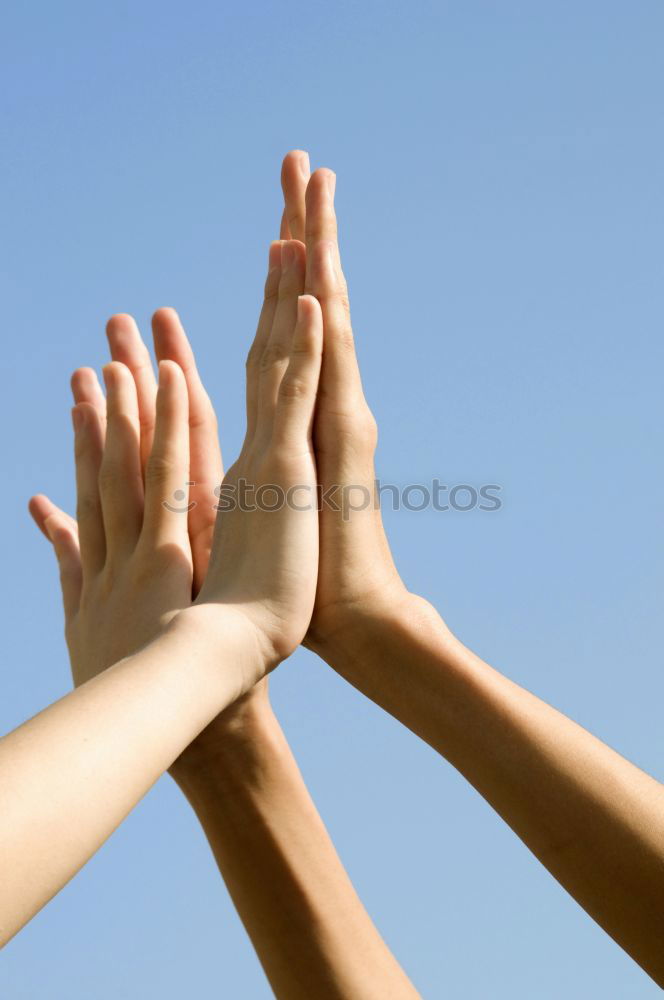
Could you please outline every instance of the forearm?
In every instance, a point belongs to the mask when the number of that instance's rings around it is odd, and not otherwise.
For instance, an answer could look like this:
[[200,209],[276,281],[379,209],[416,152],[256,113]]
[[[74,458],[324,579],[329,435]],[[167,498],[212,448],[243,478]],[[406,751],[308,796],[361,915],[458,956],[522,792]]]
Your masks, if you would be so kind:
[[404,1000],[419,996],[381,938],[357,896],[312,801],[279,724],[267,705],[257,710],[247,724],[218,746],[215,756],[177,764],[171,771],[192,805],[204,829],[224,879],[276,995],[287,1000],[351,1000]]
[[239,693],[237,661],[242,649],[231,641],[225,647],[200,627],[200,615],[192,620],[188,613],[175,619],[165,632],[145,649],[111,667],[32,718],[0,741],[0,885],[0,944],[17,932],[87,861],[180,752],[217,713]]
[[570,720],[484,663],[453,637],[427,603],[412,598],[401,609],[363,620],[317,650],[344,677],[438,750],[476,787],[565,888],[661,985],[664,981],[664,789],[657,782]]

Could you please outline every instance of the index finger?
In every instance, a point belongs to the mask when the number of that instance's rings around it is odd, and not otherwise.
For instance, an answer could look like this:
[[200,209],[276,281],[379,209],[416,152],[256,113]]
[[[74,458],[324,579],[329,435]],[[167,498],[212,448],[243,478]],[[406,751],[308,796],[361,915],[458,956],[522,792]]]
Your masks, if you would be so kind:
[[[337,222],[334,206],[334,198],[336,186],[336,174],[328,168],[319,168],[312,174],[306,189],[305,198],[306,221],[305,226],[305,243],[307,247],[307,269],[310,270],[313,250],[315,245],[324,241],[333,243],[337,266],[340,272],[340,263]],[[307,287],[307,291],[316,294],[314,289]]]
[[154,432],[157,385],[148,348],[142,340],[138,327],[132,316],[125,314],[115,314],[109,319],[106,328],[112,359],[121,362],[131,370],[136,386],[139,416],[141,464],[144,471],[152,446]]
[[284,158],[281,171],[281,182],[284,198],[284,209],[280,234],[282,239],[305,240],[305,226],[306,210],[305,193],[310,177],[310,163],[308,153],[302,150],[291,150]]
[[199,589],[206,572],[216,516],[215,489],[221,484],[223,475],[216,416],[211,402],[198,373],[194,354],[177,313],[173,308],[161,308],[154,313],[152,321],[155,350],[158,361],[167,360],[173,361],[182,369],[186,382],[189,404],[189,488],[190,505],[188,523],[194,563],[194,588]]

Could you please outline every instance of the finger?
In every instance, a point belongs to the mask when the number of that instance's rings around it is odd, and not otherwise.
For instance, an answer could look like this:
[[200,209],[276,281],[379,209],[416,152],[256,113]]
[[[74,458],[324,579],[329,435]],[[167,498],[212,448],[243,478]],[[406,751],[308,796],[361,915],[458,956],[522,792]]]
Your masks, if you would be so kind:
[[312,175],[306,191],[307,261],[306,291],[316,296],[321,303],[325,330],[323,364],[319,389],[323,402],[331,400],[333,406],[350,405],[363,396],[359,368],[355,351],[346,281],[342,270],[337,238],[337,224],[334,202],[336,175],[328,169],[319,169]]
[[197,370],[194,355],[176,310],[165,308],[156,311],[152,321],[157,361],[168,360],[175,362],[184,374],[188,398],[189,430],[189,466],[186,478],[190,483],[188,526],[194,558],[194,589],[196,593],[206,575],[216,515],[214,490],[222,483],[223,467],[219,440],[217,420],[214,409]]
[[100,385],[95,371],[87,366],[76,370],[71,377],[71,388],[75,404],[86,402],[92,404],[99,414],[103,429],[106,421],[106,400]]
[[77,523],[75,519],[59,508],[44,494],[37,494],[30,499],[29,504],[29,511],[38,528],[43,534],[46,539],[50,541],[50,537],[46,525],[46,519],[55,512],[59,512],[66,521],[74,533],[77,531]]
[[281,220],[280,225],[280,240],[287,240],[292,238],[291,235],[285,207],[282,212]]
[[103,567],[106,553],[106,545],[99,485],[99,476],[104,449],[104,432],[98,410],[89,401],[76,404],[72,411],[76,473],[77,501],[77,518],[83,575],[96,573]]
[[280,385],[289,360],[292,339],[297,317],[298,297],[304,291],[305,265],[305,246],[297,241],[285,241],[281,248],[281,273],[278,292],[278,300],[273,319],[272,327],[259,363],[258,408],[256,434],[267,440],[271,436],[273,419]]
[[189,409],[186,378],[178,365],[169,360],[159,362],[159,385],[157,394],[155,431],[152,450],[146,469],[145,509],[141,543],[152,549],[164,544],[172,543],[188,547],[187,511],[189,503],[188,483],[190,479],[189,456]]
[[317,297],[321,305],[324,325],[324,348],[320,387],[321,400],[323,404],[330,403],[334,410],[342,406],[351,406],[363,396],[360,373],[355,349],[346,284],[337,264],[335,244],[328,240],[323,240],[308,248],[307,281],[308,290]]
[[[312,174],[306,189],[305,198],[305,243],[307,247],[307,260],[308,266],[312,247],[321,241],[331,241],[334,246],[334,251],[337,256],[337,265],[340,271],[337,222],[334,206],[334,198],[336,186],[336,176],[333,171],[326,168],[319,168]],[[316,294],[309,284],[310,278],[308,274],[307,279],[307,293]]]
[[264,298],[258,322],[256,334],[248,355],[246,365],[246,389],[247,427],[245,443],[249,443],[254,437],[257,417],[260,365],[260,361],[271,331],[278,300],[278,294],[281,275],[281,241],[272,241],[269,250],[268,273],[264,288]]
[[280,385],[274,423],[273,442],[292,451],[302,451],[310,447],[313,418],[322,359],[323,339],[323,322],[320,304],[314,296],[300,295],[297,306],[297,321],[291,343],[289,364]]
[[99,486],[105,531],[107,560],[132,551],[139,536],[142,521],[143,493],[142,471],[140,460],[140,434],[137,396],[134,380],[128,368],[121,363],[113,361],[104,367],[103,372],[107,394],[107,428],[105,446],[99,474]]
[[109,320],[106,327],[106,332],[113,360],[121,362],[128,367],[132,374],[136,385],[140,431],[141,464],[144,469],[151,450],[154,431],[155,413],[155,405],[157,385],[149,352],[140,335],[139,329],[132,316],[125,314],[115,314]]
[[167,360],[174,361],[184,374],[189,404],[190,454],[191,476],[197,483],[219,485],[222,475],[222,462],[218,436],[218,426],[213,406],[198,373],[193,352],[176,311],[167,307],[156,311],[152,319],[155,348],[158,361]]
[[29,501],[29,510],[40,529],[51,542],[58,562],[65,617],[68,622],[79,606],[82,583],[82,575],[76,523],[71,517],[55,505],[45,495],[36,495]]
[[284,211],[284,219],[286,223],[288,235],[284,235],[283,239],[295,239],[301,241],[305,241],[305,229],[306,211],[305,194],[310,176],[310,163],[308,153],[301,150],[291,150],[285,157],[282,164],[281,181],[285,204]]

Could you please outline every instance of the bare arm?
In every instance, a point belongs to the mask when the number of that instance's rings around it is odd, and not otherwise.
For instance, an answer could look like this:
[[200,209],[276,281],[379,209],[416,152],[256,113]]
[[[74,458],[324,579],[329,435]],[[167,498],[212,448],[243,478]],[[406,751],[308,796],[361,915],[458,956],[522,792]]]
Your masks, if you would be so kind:
[[153,644],[100,674],[43,711],[0,740],[0,944],[6,943],[88,860],[171,763],[209,721],[210,717],[230,703],[242,689],[242,671],[255,668],[257,648],[244,628],[231,615],[217,624],[227,635],[222,641],[200,614],[201,608],[183,612]]
[[276,996],[288,1000],[399,1000],[411,1000],[419,995],[380,936],[355,891],[311,799],[283,733],[266,700],[260,705],[258,700],[219,737],[219,732],[210,736],[210,747],[205,747],[199,737],[196,753],[183,756],[170,771],[195,810],[208,839],[223,877]]
[[[452,635],[428,603],[408,593],[395,568],[384,532],[377,502],[360,509],[343,512],[324,504],[320,524],[320,568],[314,616],[305,642],[353,684],[438,750],[479,790],[563,886],[656,981],[664,985],[664,787],[574,723],[479,660]],[[314,436],[319,481],[324,492],[333,486],[361,487],[374,499],[376,426],[365,400],[353,344],[346,286],[341,269],[333,202],[334,182],[330,171],[318,170],[305,189],[285,184],[286,199],[294,205],[285,215],[302,221],[307,248],[307,290],[318,297],[323,308],[325,345]]]
[[[266,678],[214,719],[175,760],[170,769],[198,815],[241,916],[277,995],[289,998],[412,998],[418,995],[380,937],[355,892],[311,800],[283,734],[269,706]],[[185,373],[189,398],[189,477],[196,484],[189,498],[197,503],[175,522],[188,527],[195,592],[208,574],[214,491],[222,476],[214,413],[197,374],[193,354],[175,312],[161,309],[153,320],[157,358],[177,363]],[[281,246],[276,242],[271,248],[266,296],[248,370],[247,396],[249,441],[256,427],[262,352],[269,343],[273,325],[280,338],[287,333],[304,285],[304,247],[295,244],[295,257],[279,291],[280,310],[277,316],[275,293],[282,283]],[[149,357],[133,319],[121,314],[109,321],[108,332],[113,360],[130,369],[136,388],[143,465],[149,452],[155,419],[155,384]],[[103,421],[105,404],[90,370],[80,370],[72,380],[76,403],[91,407]],[[97,650],[112,640],[107,604],[100,604],[94,626]],[[118,595],[118,605],[127,604],[127,593]],[[240,565],[240,552],[230,564]],[[88,480],[82,467],[78,479]],[[303,575],[303,559],[297,569]],[[138,603],[146,605],[146,593]]]
[[459,642],[427,603],[411,595],[398,607],[374,612],[369,620],[360,617],[352,630],[330,637],[317,649],[339,673],[431,745],[467,778],[554,876],[584,908],[660,985],[664,985],[664,787],[567,717],[488,666]]
[[[217,517],[209,571],[196,603],[192,604],[193,565],[186,517],[172,511],[167,503],[190,478],[188,393],[183,371],[170,359],[161,362],[154,437],[143,478],[138,393],[129,368],[115,361],[106,369],[108,420],[90,400],[78,403],[74,410],[77,469],[78,524],[40,495],[30,503],[34,517],[53,543],[59,563],[73,676],[80,688],[17,729],[0,744],[0,928],[5,942],[79,869],[156,779],[215,716],[247,691],[295,648],[307,628],[314,599],[318,547],[316,506],[297,511],[285,509],[268,516],[235,510]],[[263,416],[255,428],[261,440],[249,441],[235,465],[235,472],[257,485],[276,484],[283,490],[315,478],[309,431],[320,367],[322,328],[319,305],[305,295],[281,332],[288,336],[279,353],[281,366],[266,383]],[[287,391],[290,380],[297,381],[297,395]]]
[[[416,992],[383,941],[358,898],[311,799],[283,733],[271,709],[265,680],[214,720],[185,751],[170,769],[198,816],[236,906],[277,997],[364,1000],[417,997]],[[197,464],[190,478],[210,485],[207,497],[199,490],[200,504],[189,513],[195,578],[205,579],[208,554],[204,546],[194,547],[193,538],[204,536],[197,523],[205,514],[219,461],[215,424],[197,379],[191,350],[176,318],[160,314],[155,325],[156,355],[179,362],[187,374],[190,404],[197,419],[192,422],[190,451]],[[271,328],[282,326],[304,289],[305,261],[303,245],[295,243],[295,257],[286,271],[282,266],[281,243],[271,245],[264,302],[247,366],[248,435],[255,427],[263,358]],[[124,317],[110,326],[112,356],[126,363],[139,379],[146,379],[145,350],[135,326]],[[284,164],[286,175],[304,176],[291,154]],[[143,392],[143,424],[151,425],[150,394]]]

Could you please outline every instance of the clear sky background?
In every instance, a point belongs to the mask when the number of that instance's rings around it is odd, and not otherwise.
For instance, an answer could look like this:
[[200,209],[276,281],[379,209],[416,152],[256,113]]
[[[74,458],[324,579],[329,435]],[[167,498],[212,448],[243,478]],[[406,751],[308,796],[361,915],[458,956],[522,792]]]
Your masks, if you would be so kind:
[[[154,308],[173,304],[182,314],[219,413],[226,461],[233,460],[243,434],[243,364],[258,312],[268,242],[278,234],[280,157],[295,146],[336,171],[342,242],[366,391],[380,426],[379,474],[395,482],[501,483],[504,505],[499,513],[394,513],[386,517],[395,556],[409,587],[433,600],[453,630],[477,652],[658,777],[663,777],[662,680],[663,328],[664,6],[657,0],[304,3],[45,2],[7,3],[0,33],[2,256],[2,615],[4,624],[0,724],[7,731],[68,690],[70,683],[54,559],[26,513],[28,496],[40,490],[74,509],[68,379],[75,366],[105,362],[104,322],[114,311],[131,311],[146,332]],[[651,982],[570,899],[483,801],[446,763],[304,650],[282,665],[271,683],[274,703],[321,812],[363,899],[392,948],[426,998],[649,998],[660,994]],[[179,1000],[185,995],[260,1000],[271,995],[192,814],[172,782],[165,777],[78,877],[5,950],[0,959],[2,1000]]]

